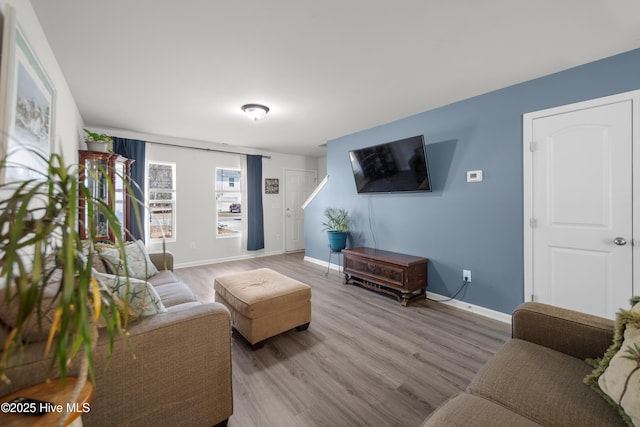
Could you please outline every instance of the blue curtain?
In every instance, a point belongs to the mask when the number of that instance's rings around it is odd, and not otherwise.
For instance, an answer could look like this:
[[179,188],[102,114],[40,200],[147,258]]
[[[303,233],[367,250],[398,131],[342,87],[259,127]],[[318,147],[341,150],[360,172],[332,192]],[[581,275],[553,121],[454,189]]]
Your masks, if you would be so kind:
[[258,250],[264,248],[264,232],[263,211],[262,188],[262,155],[247,155],[247,219],[248,223],[247,250]]
[[[145,154],[145,142],[138,140],[113,137],[113,149],[114,153],[119,154],[127,158],[135,160],[131,167],[130,176],[131,176],[133,192],[129,215],[130,221],[130,233],[135,239],[144,240],[144,207],[145,167],[146,163]],[[140,222],[137,219],[134,204],[137,204],[137,208]]]

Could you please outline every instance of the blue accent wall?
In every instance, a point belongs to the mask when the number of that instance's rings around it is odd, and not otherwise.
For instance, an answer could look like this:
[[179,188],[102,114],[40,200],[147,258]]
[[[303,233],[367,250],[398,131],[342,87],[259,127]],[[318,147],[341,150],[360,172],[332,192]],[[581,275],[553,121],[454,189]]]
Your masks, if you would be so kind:
[[[472,282],[460,300],[508,314],[524,299],[523,221],[523,114],[544,109],[628,91],[640,89],[640,49],[638,49],[475,97],[330,141],[327,146],[327,184],[305,210],[305,234],[306,256],[328,261],[327,236],[322,230],[324,208],[329,207],[345,207],[353,217],[349,247],[367,246],[429,258],[428,290],[446,296],[452,295],[462,284],[462,269],[472,270]],[[433,189],[432,193],[357,195],[348,155],[349,150],[424,134]],[[466,171],[483,169],[484,182],[466,183]]]

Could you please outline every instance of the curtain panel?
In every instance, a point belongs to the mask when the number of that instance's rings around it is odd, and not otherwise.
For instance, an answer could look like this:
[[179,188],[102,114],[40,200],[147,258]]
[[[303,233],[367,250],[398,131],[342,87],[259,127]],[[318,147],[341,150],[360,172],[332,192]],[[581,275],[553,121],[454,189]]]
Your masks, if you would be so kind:
[[264,248],[264,228],[263,211],[262,188],[262,155],[247,155],[247,236],[247,251],[259,250]]
[[[129,208],[129,213],[131,220],[130,233],[136,239],[145,241],[144,218],[145,186],[145,167],[146,163],[145,154],[145,141],[124,138],[112,137],[113,141],[113,149],[114,153],[119,154],[127,158],[135,160],[131,167],[130,173],[132,182],[132,202]],[[136,208],[133,204],[137,204],[137,209],[139,217],[136,217]]]

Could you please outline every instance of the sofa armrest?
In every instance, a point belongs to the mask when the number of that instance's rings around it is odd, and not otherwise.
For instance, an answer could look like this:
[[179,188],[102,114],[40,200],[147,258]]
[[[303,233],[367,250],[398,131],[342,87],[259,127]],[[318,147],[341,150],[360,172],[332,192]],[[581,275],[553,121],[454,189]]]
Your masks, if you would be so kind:
[[535,302],[525,302],[516,308],[512,317],[512,337],[544,346],[581,359],[602,357],[608,347],[612,344],[614,332],[614,321],[596,316]]
[[166,270],[173,271],[174,259],[172,252],[161,252],[159,253],[149,253],[150,260],[159,271]]
[[[220,303],[192,303],[184,303],[168,312],[142,318],[130,324],[125,337],[116,337],[113,352],[109,358],[109,339],[104,329],[99,329],[99,338],[94,353],[95,390],[89,413],[83,415],[84,427],[111,425],[215,425],[225,420],[232,414],[231,323],[229,310]],[[0,396],[41,382],[48,376],[55,378],[59,376],[57,368],[51,373],[51,357],[42,358],[45,342],[33,343],[23,354],[17,356],[6,373],[11,383],[0,382]],[[68,368],[68,376],[77,376],[81,355],[77,356]]]
[[95,396],[90,414],[83,416],[84,425],[88,427],[113,424],[114,416],[123,425],[214,425],[228,418],[232,412],[231,329],[230,312],[220,303],[189,303],[182,309],[149,316],[132,323],[127,332],[127,338],[116,340],[113,353],[108,361],[108,340],[104,333],[100,338],[95,355]]

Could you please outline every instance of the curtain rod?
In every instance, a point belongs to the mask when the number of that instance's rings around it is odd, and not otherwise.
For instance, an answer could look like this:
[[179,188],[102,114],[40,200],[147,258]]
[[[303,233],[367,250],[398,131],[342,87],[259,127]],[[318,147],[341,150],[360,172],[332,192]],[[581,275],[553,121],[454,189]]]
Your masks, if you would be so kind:
[[[213,152],[217,152],[231,154],[235,154],[246,155],[251,153],[245,153],[233,151],[228,151],[217,149],[200,147],[186,146],[183,145],[151,141],[144,141],[148,143],[155,144],[169,146],[181,148],[199,150]],[[262,158],[271,159],[272,156],[259,154]]]

